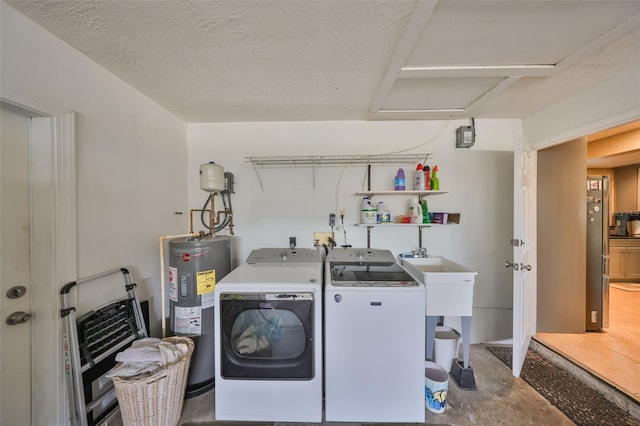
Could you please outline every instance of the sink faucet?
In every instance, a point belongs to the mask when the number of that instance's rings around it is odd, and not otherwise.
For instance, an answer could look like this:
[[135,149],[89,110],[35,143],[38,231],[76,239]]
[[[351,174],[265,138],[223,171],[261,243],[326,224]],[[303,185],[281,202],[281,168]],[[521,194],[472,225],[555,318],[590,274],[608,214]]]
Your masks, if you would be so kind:
[[416,251],[415,249],[413,252],[415,257],[425,258],[428,257],[427,249],[425,247],[421,247]]

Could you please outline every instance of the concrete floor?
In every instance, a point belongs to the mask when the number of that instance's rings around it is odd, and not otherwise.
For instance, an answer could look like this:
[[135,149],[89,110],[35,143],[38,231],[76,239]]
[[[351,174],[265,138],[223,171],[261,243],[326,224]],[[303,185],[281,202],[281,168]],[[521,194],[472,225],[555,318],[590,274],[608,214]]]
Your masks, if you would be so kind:
[[[509,368],[487,350],[484,345],[472,345],[470,352],[470,364],[474,372],[477,390],[462,390],[450,378],[447,399],[447,409],[445,413],[436,414],[426,410],[426,424],[473,425],[574,425],[569,419],[521,379],[513,377]],[[214,403],[215,389],[199,396],[186,400],[180,422],[180,426],[212,425],[217,424],[230,426],[230,422],[215,422]],[[329,422],[322,424],[337,425],[342,423]],[[353,426],[357,423],[344,423]],[[250,423],[235,422],[241,424]]]

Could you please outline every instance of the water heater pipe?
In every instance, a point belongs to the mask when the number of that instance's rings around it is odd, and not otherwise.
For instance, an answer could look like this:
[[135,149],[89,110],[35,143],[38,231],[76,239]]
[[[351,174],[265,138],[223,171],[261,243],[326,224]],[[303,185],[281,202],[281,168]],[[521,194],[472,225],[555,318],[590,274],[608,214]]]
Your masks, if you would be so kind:
[[169,235],[161,236],[159,240],[160,244],[160,263],[161,285],[161,314],[162,334],[162,338],[166,338],[166,320],[165,297],[165,287],[164,248],[164,244],[165,240],[173,238],[190,237],[195,236],[198,234],[192,233],[177,235]]
[[209,212],[209,230],[212,236],[214,235],[215,231],[215,218],[214,199],[215,193],[211,191],[210,196],[211,209],[190,209],[190,232],[194,233],[193,226],[193,212]]

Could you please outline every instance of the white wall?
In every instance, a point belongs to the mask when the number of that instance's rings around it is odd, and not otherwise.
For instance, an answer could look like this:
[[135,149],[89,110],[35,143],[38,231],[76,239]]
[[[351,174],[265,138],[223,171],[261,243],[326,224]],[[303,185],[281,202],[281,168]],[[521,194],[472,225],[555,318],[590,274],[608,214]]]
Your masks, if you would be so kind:
[[[199,165],[213,160],[235,175],[235,193],[232,197],[238,260],[241,264],[253,249],[265,247],[288,247],[290,236],[296,236],[299,247],[312,247],[314,231],[329,231],[329,214],[345,208],[346,242],[355,247],[366,247],[367,228],[354,226],[359,220],[360,199],[354,193],[365,188],[365,166],[315,168],[315,175],[311,168],[280,168],[258,169],[259,180],[251,164],[244,161],[247,156],[353,154],[382,154],[408,150],[433,154],[433,159],[426,162],[431,166],[439,165],[441,189],[450,193],[428,198],[430,211],[461,212],[461,225],[423,230],[423,243],[432,255],[440,255],[462,263],[479,271],[476,293],[477,304],[490,319],[474,312],[473,341],[497,340],[511,337],[511,275],[504,267],[504,261],[511,257],[508,241],[512,231],[513,192],[512,151],[515,142],[521,138],[521,122],[517,120],[476,120],[477,141],[473,149],[455,149],[455,128],[469,123],[465,121],[310,122],[188,124],[188,179],[190,208],[200,209],[208,195],[199,189]],[[401,228],[372,229],[371,247],[391,249],[395,255],[418,248],[418,229],[413,227]],[[372,166],[372,189],[393,190],[393,179],[399,166]],[[405,196],[378,196],[373,199],[389,205],[392,215],[406,214],[410,198]],[[413,179],[416,164],[405,164],[404,168],[409,182]],[[502,153],[504,166],[491,155],[496,150]],[[336,232],[336,240],[339,245],[345,244],[344,235]],[[220,199],[216,197],[217,207],[221,207]]]
[[128,267],[138,285],[141,299],[150,299],[152,314],[151,326],[152,334],[158,335],[160,329],[159,236],[187,232],[186,214],[179,216],[173,212],[185,212],[187,204],[186,183],[186,124],[175,116],[12,9],[3,2],[1,6],[2,31],[1,94],[3,98],[51,114],[60,114],[70,111],[76,111],[78,254],[78,278],[122,266]]

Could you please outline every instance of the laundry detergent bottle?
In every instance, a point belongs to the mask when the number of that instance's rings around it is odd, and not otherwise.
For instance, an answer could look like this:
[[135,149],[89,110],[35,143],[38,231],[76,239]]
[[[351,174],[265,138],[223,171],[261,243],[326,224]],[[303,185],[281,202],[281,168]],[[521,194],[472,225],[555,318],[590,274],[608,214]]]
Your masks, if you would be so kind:
[[394,189],[397,190],[405,190],[405,184],[406,184],[404,171],[403,168],[399,168],[395,177]]
[[361,224],[377,224],[377,207],[368,197],[364,197],[361,203]]
[[421,206],[420,203],[417,198],[412,200],[410,206],[409,204],[409,209],[410,223],[414,224],[418,224],[423,223],[423,219]]

